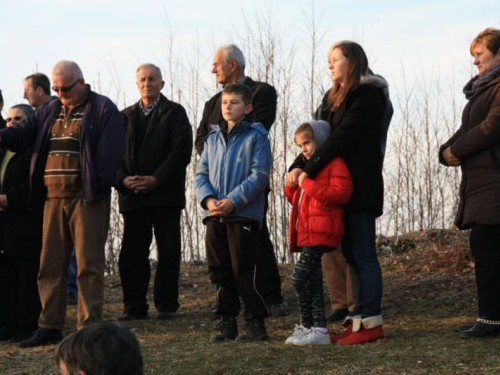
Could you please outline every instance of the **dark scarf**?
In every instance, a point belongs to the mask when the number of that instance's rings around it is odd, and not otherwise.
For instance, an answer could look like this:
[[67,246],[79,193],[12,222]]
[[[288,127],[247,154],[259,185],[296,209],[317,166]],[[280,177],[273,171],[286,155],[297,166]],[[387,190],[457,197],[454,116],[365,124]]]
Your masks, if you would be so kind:
[[500,76],[500,63],[495,66],[483,75],[478,75],[474,77],[464,86],[463,91],[466,97],[469,101],[475,94],[483,89],[490,82],[494,79]]

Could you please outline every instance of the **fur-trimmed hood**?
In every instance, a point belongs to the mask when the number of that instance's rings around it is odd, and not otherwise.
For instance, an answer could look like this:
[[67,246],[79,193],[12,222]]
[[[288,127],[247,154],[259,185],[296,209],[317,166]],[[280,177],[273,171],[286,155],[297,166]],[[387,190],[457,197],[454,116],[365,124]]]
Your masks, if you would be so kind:
[[368,74],[361,77],[359,85],[368,84],[370,84],[382,90],[384,94],[384,95],[388,96],[389,94],[389,90],[387,81],[381,76],[376,74]]

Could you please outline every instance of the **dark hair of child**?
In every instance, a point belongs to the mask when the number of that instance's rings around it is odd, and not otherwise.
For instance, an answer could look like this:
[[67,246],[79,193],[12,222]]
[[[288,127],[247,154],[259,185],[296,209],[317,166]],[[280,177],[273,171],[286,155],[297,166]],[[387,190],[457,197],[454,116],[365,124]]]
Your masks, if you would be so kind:
[[94,323],[85,327],[64,339],[57,348],[56,359],[57,364],[64,363],[70,375],[77,375],[80,371],[84,371],[86,375],[143,375],[143,361],[140,346],[136,337],[128,328],[111,323]]
[[223,91],[221,92],[224,94],[238,94],[242,96],[242,99],[245,105],[253,104],[252,103],[252,93],[249,87],[243,84],[237,83],[233,84],[230,84],[224,87]]

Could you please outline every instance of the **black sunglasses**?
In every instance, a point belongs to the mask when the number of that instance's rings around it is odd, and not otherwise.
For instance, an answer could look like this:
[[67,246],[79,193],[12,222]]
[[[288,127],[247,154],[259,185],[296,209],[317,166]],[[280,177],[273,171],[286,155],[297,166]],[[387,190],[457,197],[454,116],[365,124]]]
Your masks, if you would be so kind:
[[24,119],[24,118],[20,116],[16,116],[14,117],[7,117],[6,120],[7,123],[11,122],[13,120],[17,122],[18,122]]
[[58,88],[54,86],[53,85],[52,90],[58,93],[58,92],[62,92],[65,93],[70,91],[80,80],[81,79],[77,79],[72,85],[66,87],[62,87]]

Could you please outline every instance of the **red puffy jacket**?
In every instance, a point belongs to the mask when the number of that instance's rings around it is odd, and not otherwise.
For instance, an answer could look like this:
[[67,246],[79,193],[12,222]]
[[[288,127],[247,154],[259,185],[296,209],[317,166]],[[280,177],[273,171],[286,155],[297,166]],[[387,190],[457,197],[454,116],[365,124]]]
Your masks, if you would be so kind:
[[290,251],[295,252],[300,251],[299,247],[322,245],[332,247],[332,250],[338,246],[342,240],[344,235],[343,210],[342,206],[348,202],[353,190],[352,181],[349,171],[343,160],[337,157],[321,170],[315,178],[306,178],[303,182],[303,188],[285,186],[285,194],[292,206],[289,231]]

